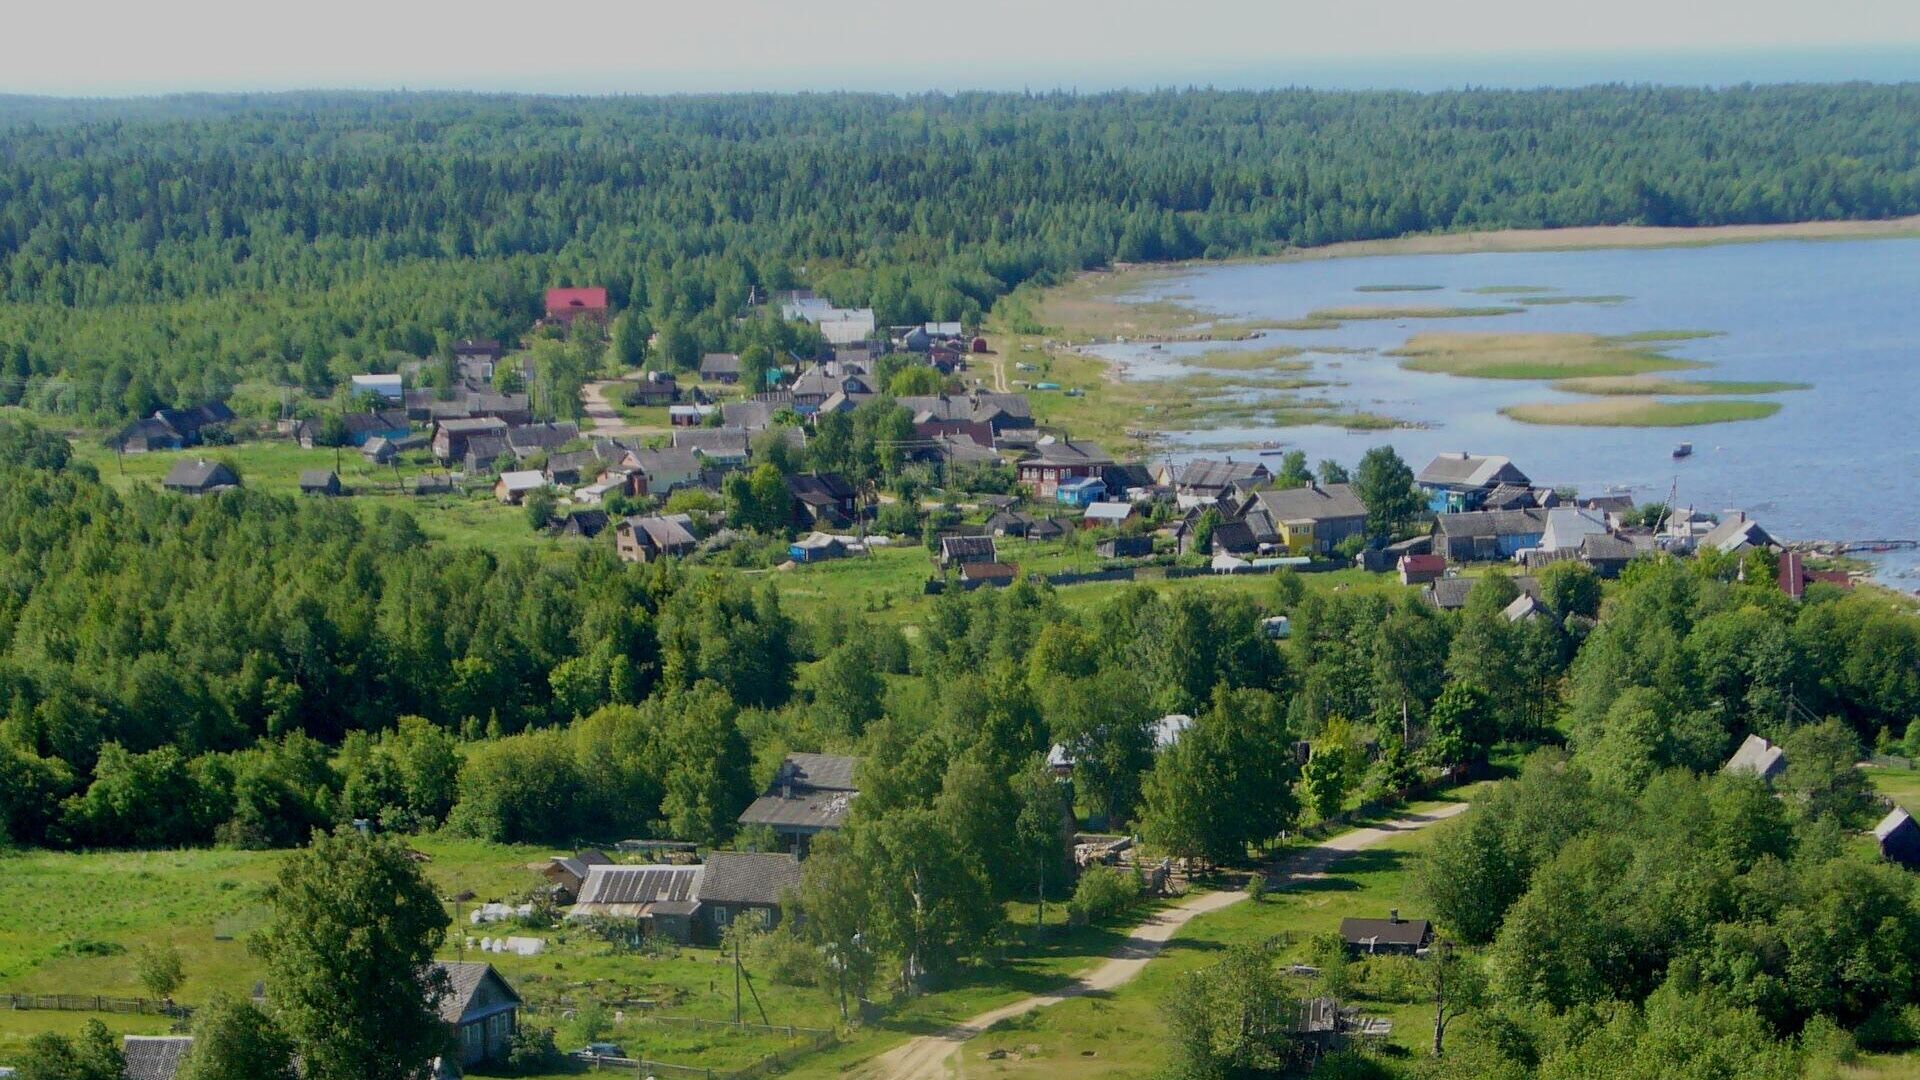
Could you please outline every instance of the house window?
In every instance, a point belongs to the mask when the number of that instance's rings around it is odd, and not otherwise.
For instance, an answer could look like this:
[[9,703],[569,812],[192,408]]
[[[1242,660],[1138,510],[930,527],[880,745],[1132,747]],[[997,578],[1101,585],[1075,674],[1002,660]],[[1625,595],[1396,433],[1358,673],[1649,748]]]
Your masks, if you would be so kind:
[[729,925],[732,919],[732,913],[730,908],[724,905],[717,905],[713,908],[715,924],[723,927]]

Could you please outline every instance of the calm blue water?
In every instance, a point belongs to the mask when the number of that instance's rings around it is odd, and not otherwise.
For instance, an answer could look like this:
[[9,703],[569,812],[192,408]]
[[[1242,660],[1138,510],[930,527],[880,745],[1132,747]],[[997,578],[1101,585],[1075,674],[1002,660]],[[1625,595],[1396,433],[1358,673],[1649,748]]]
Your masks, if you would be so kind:
[[[1787,241],[1688,248],[1459,255],[1394,256],[1205,268],[1147,286],[1137,299],[1170,299],[1229,319],[1291,319],[1318,308],[1345,306],[1496,306],[1515,300],[1464,291],[1491,285],[1548,286],[1562,295],[1624,294],[1621,304],[1537,306],[1518,314],[1487,318],[1351,322],[1334,331],[1272,331],[1246,348],[1272,343],[1388,350],[1422,331],[1568,331],[1620,334],[1644,330],[1700,329],[1722,336],[1673,344],[1672,355],[1713,364],[1686,377],[1802,381],[1814,388],[1773,396],[1785,407],[1767,420],[1669,429],[1543,427],[1518,423],[1497,413],[1507,404],[1580,398],[1528,381],[1475,379],[1404,371],[1388,356],[1308,354],[1316,376],[1339,384],[1319,392],[1345,405],[1427,425],[1427,429],[1351,433],[1332,427],[1243,428],[1174,434],[1175,459],[1272,441],[1351,464],[1370,446],[1389,442],[1417,469],[1437,451],[1459,450],[1510,455],[1537,483],[1575,486],[1588,494],[1625,486],[1641,501],[1663,500],[1677,482],[1679,502],[1705,511],[1745,508],[1778,536],[1796,539],[1920,538],[1920,239],[1815,242]],[[1129,378],[1157,378],[1186,371],[1167,357],[1217,345],[1107,346],[1098,351],[1127,365]],[[1885,557],[1879,576],[1904,590],[1920,586],[1920,558],[1907,553]],[[1441,284],[1439,292],[1357,293],[1357,285]],[[1696,447],[1693,458],[1675,462],[1670,451],[1683,439]]]

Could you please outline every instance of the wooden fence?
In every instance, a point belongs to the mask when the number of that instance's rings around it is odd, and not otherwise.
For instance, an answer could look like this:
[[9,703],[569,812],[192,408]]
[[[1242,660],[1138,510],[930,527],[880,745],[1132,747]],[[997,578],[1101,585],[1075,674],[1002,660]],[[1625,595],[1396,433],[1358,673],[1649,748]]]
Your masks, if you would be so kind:
[[168,1000],[156,1000],[143,998],[122,998],[94,995],[0,994],[0,1008],[21,1011],[65,1011],[168,1016],[179,1020],[190,1017],[192,1009]]
[[[579,1053],[572,1055],[575,1059],[601,1069],[637,1072],[686,1080],[759,1080],[785,1070],[799,1060],[835,1043],[839,1037],[834,1031],[793,1025],[772,1025],[692,1017],[644,1016],[645,1022],[704,1029],[723,1029],[780,1035],[795,1044],[767,1055],[757,1062],[732,1070],[629,1058],[612,1057]],[[573,1008],[563,1007],[524,1007],[523,1011],[531,1015],[552,1014],[564,1017],[573,1015]]]

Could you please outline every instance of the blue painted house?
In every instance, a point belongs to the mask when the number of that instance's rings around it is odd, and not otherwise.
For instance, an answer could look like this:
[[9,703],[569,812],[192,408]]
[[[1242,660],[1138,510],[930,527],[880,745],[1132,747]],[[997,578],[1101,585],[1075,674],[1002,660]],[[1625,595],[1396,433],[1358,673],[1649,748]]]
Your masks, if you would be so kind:
[[1506,457],[1473,455],[1462,451],[1443,454],[1433,460],[1418,475],[1415,481],[1427,498],[1428,510],[1437,514],[1468,512],[1482,509],[1489,493],[1503,486],[1526,488],[1530,486],[1530,479]]
[[1089,476],[1060,482],[1055,489],[1056,501],[1062,506],[1085,508],[1106,498],[1107,489],[1104,479],[1094,476]]

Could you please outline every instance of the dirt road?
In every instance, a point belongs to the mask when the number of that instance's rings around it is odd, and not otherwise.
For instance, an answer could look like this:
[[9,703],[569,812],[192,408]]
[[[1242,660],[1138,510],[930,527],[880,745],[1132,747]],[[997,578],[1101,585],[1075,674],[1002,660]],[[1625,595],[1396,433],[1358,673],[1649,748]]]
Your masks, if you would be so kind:
[[631,380],[622,379],[586,383],[582,390],[582,401],[585,420],[585,434],[615,438],[627,436],[659,433],[664,429],[631,423],[616,410],[609,398],[609,393],[619,393]]
[[[962,1045],[995,1023],[1089,993],[1113,989],[1135,978],[1182,926],[1195,917],[1238,903],[1246,894],[1237,890],[1203,893],[1161,911],[1137,927],[1121,947],[1091,971],[1053,993],[1026,998],[983,1013],[939,1033],[910,1040],[851,1073],[863,1080],[944,1080],[955,1072],[950,1061]],[[1351,830],[1287,858],[1269,880],[1276,890],[1288,888],[1292,883],[1324,876],[1329,867],[1345,855],[1371,847],[1396,834],[1423,828],[1467,810],[1467,803],[1453,803],[1424,814],[1413,814],[1373,827]]]

